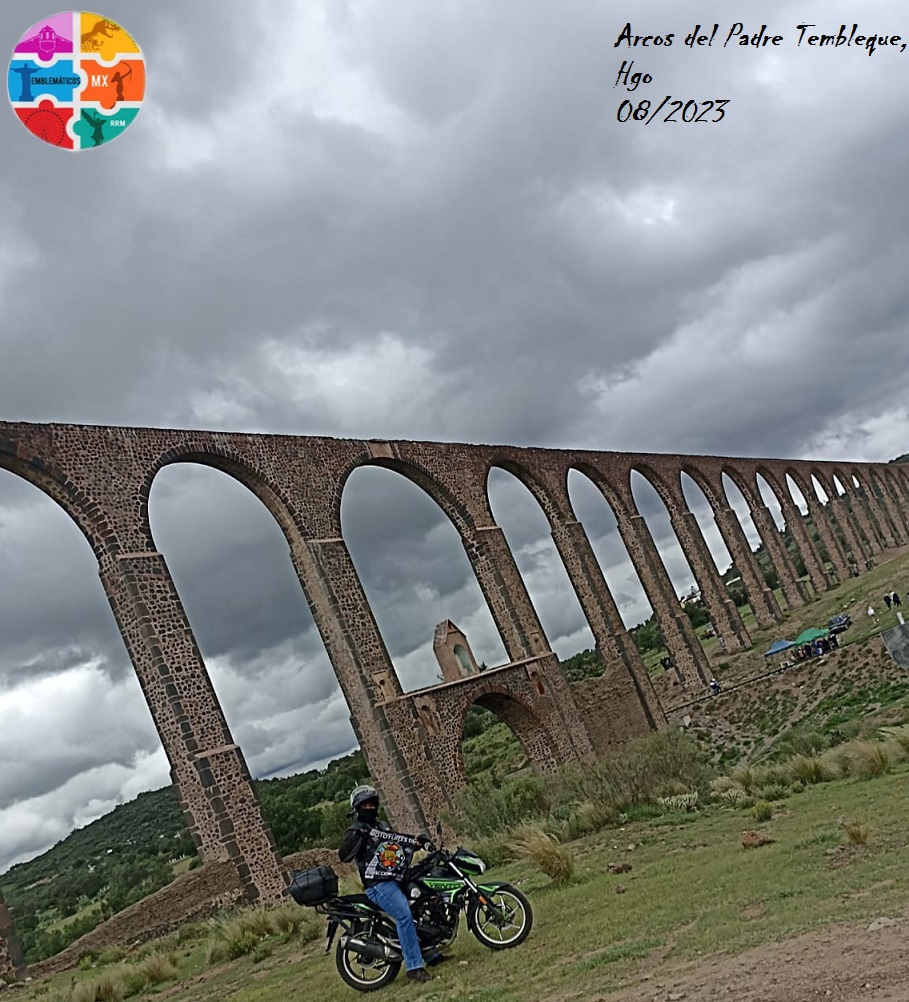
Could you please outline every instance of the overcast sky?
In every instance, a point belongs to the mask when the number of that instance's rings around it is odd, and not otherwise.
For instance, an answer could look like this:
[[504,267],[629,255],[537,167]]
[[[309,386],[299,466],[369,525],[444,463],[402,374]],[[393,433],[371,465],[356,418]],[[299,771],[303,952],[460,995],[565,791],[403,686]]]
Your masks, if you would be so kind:
[[[797,23],[812,21],[829,34],[861,15],[859,34],[909,35],[909,12],[897,1],[691,4],[544,0],[106,0],[102,11],[133,34],[147,58],[148,97],[135,124],[107,148],[68,155],[31,138],[10,112],[0,119],[0,418],[665,452],[887,460],[906,451],[909,326],[907,161],[909,50],[797,47]],[[82,535],[39,490],[0,469],[0,873],[143,790],[167,784],[167,764]],[[350,751],[354,743],[347,712],[275,522],[249,493],[219,472],[186,465],[163,470],[151,492],[152,530],[174,576],[231,727],[256,776],[293,773]],[[391,472],[366,468],[351,477],[342,504],[343,530],[405,689],[433,682],[432,626],[447,616],[465,629],[480,660],[501,664],[505,654],[453,528],[417,489]],[[536,506],[506,473],[493,473],[490,495],[553,647],[565,656],[593,643]],[[572,474],[571,493],[629,626],[650,614],[607,507],[584,477]],[[617,122],[620,103],[727,100],[722,123]],[[27,27],[57,10],[35,0],[0,5],[0,44],[9,53]],[[635,488],[680,593],[692,580],[649,490]],[[785,37],[778,48],[721,47],[734,18]],[[614,45],[629,18],[635,35],[675,35],[670,48]],[[624,59],[654,78],[631,94],[613,86]],[[692,51],[681,43],[696,23],[720,27],[713,47]],[[721,570],[729,561],[708,518],[703,525]]]

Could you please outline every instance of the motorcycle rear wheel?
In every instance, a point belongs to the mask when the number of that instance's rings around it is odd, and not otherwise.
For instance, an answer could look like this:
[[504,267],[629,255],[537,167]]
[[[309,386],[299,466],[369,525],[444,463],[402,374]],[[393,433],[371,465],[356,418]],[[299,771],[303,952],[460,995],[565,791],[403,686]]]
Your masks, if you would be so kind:
[[361,957],[353,949],[345,948],[339,941],[336,948],[336,967],[341,978],[349,987],[361,992],[369,992],[376,991],[388,985],[396,978],[401,966],[401,961],[388,961]]
[[497,909],[499,915],[492,913],[475,899],[470,902],[467,914],[468,928],[482,945],[493,950],[498,950],[514,948],[523,943],[529,935],[533,924],[533,915],[530,903],[526,896],[511,884],[499,888],[489,896],[490,903]]

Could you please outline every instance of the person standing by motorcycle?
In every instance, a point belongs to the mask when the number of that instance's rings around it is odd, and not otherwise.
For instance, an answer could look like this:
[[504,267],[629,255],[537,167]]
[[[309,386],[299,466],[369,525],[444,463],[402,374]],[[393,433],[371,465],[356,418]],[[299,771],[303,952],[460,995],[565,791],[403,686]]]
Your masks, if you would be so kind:
[[377,791],[372,786],[357,786],[350,796],[351,812],[357,821],[345,831],[338,852],[341,862],[356,862],[365,893],[370,900],[395,920],[407,978],[423,983],[432,979],[432,975],[426,970],[414,922],[407,898],[400,884],[405,875],[415,850],[427,844],[430,840],[427,835],[411,836],[395,832],[384,822],[378,820],[379,798]]

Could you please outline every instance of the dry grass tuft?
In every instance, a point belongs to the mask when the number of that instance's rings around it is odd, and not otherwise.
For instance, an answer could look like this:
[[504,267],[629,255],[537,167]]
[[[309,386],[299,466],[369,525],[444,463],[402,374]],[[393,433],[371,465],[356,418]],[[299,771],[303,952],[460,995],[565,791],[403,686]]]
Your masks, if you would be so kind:
[[99,979],[77,985],[70,996],[72,1002],[123,1002],[125,995],[125,984],[122,974],[116,970],[103,973]]
[[570,879],[574,871],[574,859],[570,849],[558,841],[556,837],[545,829],[542,824],[525,824],[516,829],[513,834],[515,847],[555,883],[561,885]]
[[175,978],[179,975],[176,959],[172,953],[155,952],[150,954],[136,965],[137,972],[150,984],[158,984]]
[[788,761],[788,769],[791,780],[806,785],[810,785],[827,782],[835,778],[836,773],[831,765],[824,759],[818,756],[808,756],[801,754],[797,754]]
[[848,845],[863,845],[867,844],[871,831],[870,827],[863,823],[856,821],[847,821],[842,824],[842,828]]
[[886,743],[864,740],[857,740],[849,743],[846,750],[848,755],[851,773],[860,779],[872,779],[883,775],[890,771],[892,763],[891,750]]

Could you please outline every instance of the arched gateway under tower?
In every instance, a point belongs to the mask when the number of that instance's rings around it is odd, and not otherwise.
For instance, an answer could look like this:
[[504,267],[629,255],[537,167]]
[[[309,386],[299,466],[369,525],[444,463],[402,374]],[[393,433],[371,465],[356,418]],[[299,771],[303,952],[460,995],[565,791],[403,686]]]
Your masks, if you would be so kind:
[[[241,482],[266,506],[286,536],[294,568],[347,702],[355,732],[393,823],[417,831],[451,805],[465,780],[459,745],[465,714],[474,703],[492,710],[513,729],[533,767],[542,772],[578,762],[665,724],[665,716],[568,494],[568,473],[580,470],[610,504],[619,534],[685,680],[697,686],[705,671],[704,655],[679,605],[658,548],[631,492],[631,472],[643,470],[657,488],[712,615],[733,644],[748,640],[682,490],[682,472],[700,487],[759,621],[774,622],[780,613],[756,571],[749,542],[725,495],[724,478],[734,481],[761,535],[789,605],[803,604],[808,597],[760,494],[758,477],[777,487],[792,479],[802,492],[833,563],[829,572],[811,555],[813,588],[830,588],[847,569],[833,546],[831,512],[807,487],[815,478],[835,500],[835,477],[854,495],[835,505],[836,524],[855,558],[869,556],[909,535],[905,501],[909,494],[909,471],[894,466],[406,442],[368,441],[155,429],[0,423],[0,466],[39,487],[74,519],[94,552],[104,588],[165,749],[187,824],[203,862],[230,860],[249,901],[279,899],[286,889],[286,869],[260,811],[242,751],[233,740],[167,565],[155,547],[148,516],[148,497],[157,472],[170,463],[189,461],[213,466]],[[507,662],[404,693],[341,532],[340,501],[347,477],[362,466],[386,466],[410,480],[434,500],[455,526],[506,652]],[[598,677],[569,685],[562,674],[487,496],[488,473],[497,466],[517,476],[540,506],[605,667]],[[22,967],[8,915],[0,903],[0,975],[21,973]],[[783,499],[789,520],[802,516],[786,492]]]

